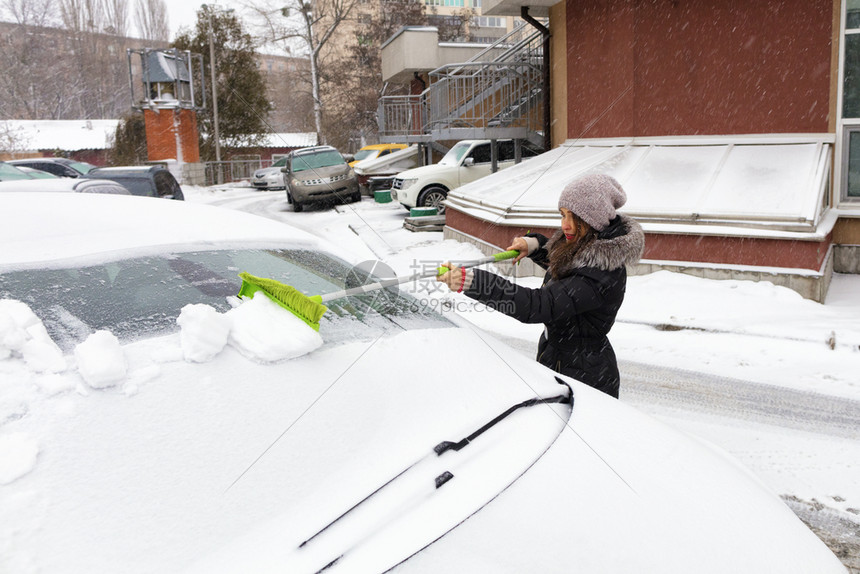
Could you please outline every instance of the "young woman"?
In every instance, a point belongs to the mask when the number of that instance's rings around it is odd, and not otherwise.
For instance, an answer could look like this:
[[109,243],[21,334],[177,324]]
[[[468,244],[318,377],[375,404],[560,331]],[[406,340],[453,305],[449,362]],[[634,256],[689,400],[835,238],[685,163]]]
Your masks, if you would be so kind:
[[574,378],[618,399],[620,379],[615,355],[607,337],[623,300],[626,286],[626,266],[640,260],[644,247],[644,234],[639,224],[632,219],[615,211],[626,202],[626,194],[614,178],[601,174],[590,174],[573,181],[564,188],[558,203],[562,229],[549,239],[539,233],[516,238],[508,248],[520,251],[516,261],[526,256],[547,271],[540,289],[525,288],[487,271],[453,268],[447,263],[450,271],[437,279],[451,288],[526,323],[543,323],[545,328],[539,342],[537,361],[551,369]]

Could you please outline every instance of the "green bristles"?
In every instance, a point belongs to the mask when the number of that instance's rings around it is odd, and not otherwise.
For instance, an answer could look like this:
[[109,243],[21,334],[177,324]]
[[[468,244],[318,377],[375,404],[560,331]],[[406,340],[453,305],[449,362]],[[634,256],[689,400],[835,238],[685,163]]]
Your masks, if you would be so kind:
[[320,302],[312,299],[296,289],[272,279],[257,277],[244,272],[238,275],[243,281],[238,296],[251,296],[258,291],[262,291],[273,301],[305,322],[315,330],[319,332],[319,321],[328,308]]

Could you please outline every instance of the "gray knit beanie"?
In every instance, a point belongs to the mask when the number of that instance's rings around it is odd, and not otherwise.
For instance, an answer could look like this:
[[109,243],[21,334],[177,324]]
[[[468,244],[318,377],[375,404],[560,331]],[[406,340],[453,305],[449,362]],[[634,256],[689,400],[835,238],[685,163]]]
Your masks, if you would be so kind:
[[570,210],[598,232],[604,230],[615,217],[617,209],[624,205],[626,201],[626,194],[617,180],[610,176],[603,174],[589,174],[576,179],[566,185],[559,198],[558,207]]

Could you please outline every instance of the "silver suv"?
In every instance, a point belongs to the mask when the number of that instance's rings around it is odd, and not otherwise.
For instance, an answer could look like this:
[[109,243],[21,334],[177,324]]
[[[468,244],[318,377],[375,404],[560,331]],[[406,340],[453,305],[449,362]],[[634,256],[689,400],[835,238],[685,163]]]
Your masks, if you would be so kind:
[[295,212],[301,212],[307,202],[334,200],[345,203],[362,200],[357,177],[338,150],[330,146],[317,146],[293,151],[287,157],[286,165],[281,170],[285,173],[284,177],[288,202],[292,204]]

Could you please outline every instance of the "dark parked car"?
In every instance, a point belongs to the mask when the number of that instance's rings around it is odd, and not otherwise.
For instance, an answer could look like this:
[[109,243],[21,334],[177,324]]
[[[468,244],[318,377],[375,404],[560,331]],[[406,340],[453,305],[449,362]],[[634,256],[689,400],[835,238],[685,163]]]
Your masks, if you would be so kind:
[[64,158],[48,157],[44,158],[31,158],[9,161],[12,165],[27,167],[40,170],[61,177],[70,177],[75,178],[82,177],[96,167],[86,162],[80,162]]
[[108,179],[122,184],[134,195],[165,198],[170,199],[185,200],[179,184],[169,170],[162,166],[127,166],[125,167],[115,167],[97,168],[90,171],[85,177],[97,179]]
[[293,151],[287,157],[286,166],[281,169],[285,174],[288,201],[293,204],[294,211],[298,212],[302,211],[306,203],[317,201],[360,201],[361,197],[357,177],[342,155],[336,148],[329,146],[317,146]]

